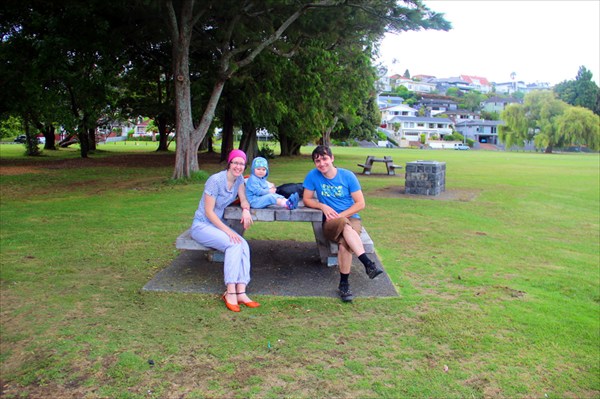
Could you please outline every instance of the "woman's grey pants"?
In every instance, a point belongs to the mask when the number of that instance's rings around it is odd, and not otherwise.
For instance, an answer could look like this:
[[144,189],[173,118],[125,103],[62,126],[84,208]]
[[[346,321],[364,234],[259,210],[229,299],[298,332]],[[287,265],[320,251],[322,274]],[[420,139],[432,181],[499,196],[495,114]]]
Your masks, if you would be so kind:
[[248,284],[250,280],[250,250],[247,242],[243,237],[238,235],[241,239],[241,243],[233,243],[227,234],[210,223],[200,223],[193,226],[191,232],[191,236],[194,240],[203,245],[224,252],[224,280],[225,284],[232,284],[239,283]]

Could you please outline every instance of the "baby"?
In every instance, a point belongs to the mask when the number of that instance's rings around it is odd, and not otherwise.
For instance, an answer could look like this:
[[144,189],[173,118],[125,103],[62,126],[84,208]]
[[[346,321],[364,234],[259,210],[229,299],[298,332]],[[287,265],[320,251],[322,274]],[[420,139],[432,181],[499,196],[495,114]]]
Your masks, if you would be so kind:
[[264,158],[258,157],[253,160],[251,168],[251,174],[246,183],[246,195],[252,209],[253,208],[264,208],[270,205],[277,205],[291,210],[298,208],[299,196],[297,193],[293,193],[288,199],[281,195],[276,193],[276,187],[267,180],[269,173],[268,161]]

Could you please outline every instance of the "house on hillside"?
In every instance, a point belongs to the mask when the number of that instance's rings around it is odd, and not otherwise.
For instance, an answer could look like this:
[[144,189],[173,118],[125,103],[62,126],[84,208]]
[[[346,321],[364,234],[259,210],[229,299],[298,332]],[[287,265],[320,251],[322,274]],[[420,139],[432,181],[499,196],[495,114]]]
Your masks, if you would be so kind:
[[422,81],[414,81],[410,80],[412,81],[404,81],[404,82],[400,84],[404,86],[411,92],[422,93],[430,93],[435,91],[437,86],[433,83],[426,82]]
[[448,110],[442,113],[445,115],[451,120],[452,120],[455,126],[459,122],[471,120],[476,120],[480,119],[479,113],[461,109],[457,109],[455,110]]
[[379,95],[377,98],[377,103],[380,110],[384,108],[388,108],[394,106],[400,105],[403,103],[404,99],[402,97],[395,95],[397,96],[391,95]]
[[389,121],[394,118],[399,116],[408,117],[415,117],[417,114],[417,110],[409,106],[404,104],[400,104],[392,107],[384,108],[380,110],[382,115],[381,123],[381,127],[385,128],[389,125]]
[[522,81],[512,82],[494,83],[496,93],[505,94],[512,94],[516,92],[528,93],[532,91],[539,90],[551,90],[552,88],[550,84],[546,82],[539,82],[528,84]]
[[449,111],[453,111],[457,110],[458,106],[457,102],[453,101],[448,98],[439,98],[427,97],[423,96],[414,106],[419,109],[424,108],[424,115],[430,117]]
[[428,81],[436,85],[436,91],[441,94],[445,94],[449,88],[456,88],[461,91],[466,92],[470,91],[471,89],[468,82],[464,80],[459,77],[452,77],[448,78],[435,78]]
[[395,116],[387,122],[394,129],[394,139],[403,147],[408,147],[410,142],[418,142],[423,133],[427,141],[435,137],[441,138],[445,135],[452,134],[453,130],[453,124],[451,120],[447,118],[419,117],[410,116]]
[[499,144],[498,133],[498,125],[504,125],[504,121],[497,121],[478,119],[480,120],[471,120],[459,122],[455,126],[456,131],[462,134],[465,138],[473,140],[476,143],[492,144],[497,145]]
[[435,79],[435,76],[431,75],[428,75],[420,74],[419,75],[415,75],[411,78],[414,80],[417,81],[421,81],[428,82],[432,80],[430,79]]
[[493,84],[495,88],[496,93],[505,94],[512,94],[520,91],[525,93],[526,87],[524,81],[513,81],[511,82],[495,83]]
[[495,96],[483,101],[480,105],[482,111],[493,112],[500,114],[508,105],[516,103],[522,103],[518,100],[513,98],[503,98]]
[[473,76],[467,75],[461,75],[460,78],[467,82],[468,82],[470,89],[478,91],[481,93],[488,93],[492,91],[492,85],[486,78],[482,77]]

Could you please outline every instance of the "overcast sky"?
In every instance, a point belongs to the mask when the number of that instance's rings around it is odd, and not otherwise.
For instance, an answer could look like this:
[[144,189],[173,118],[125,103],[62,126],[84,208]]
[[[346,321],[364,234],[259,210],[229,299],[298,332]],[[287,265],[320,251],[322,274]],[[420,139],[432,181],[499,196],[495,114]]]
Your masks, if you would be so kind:
[[419,74],[432,75],[440,78],[458,76],[462,74],[484,77],[490,81],[499,83],[511,81],[511,71],[516,73],[516,80],[527,83],[546,82],[553,84],[575,79],[580,66],[584,66],[592,72],[594,82],[600,83],[600,0],[569,1],[565,0],[548,1],[544,0],[528,1],[424,0],[430,10],[445,14],[445,19],[452,23],[451,31],[430,31],[408,32],[386,36],[380,46],[380,61],[388,67],[388,76],[395,73],[402,74],[408,69],[411,76]]

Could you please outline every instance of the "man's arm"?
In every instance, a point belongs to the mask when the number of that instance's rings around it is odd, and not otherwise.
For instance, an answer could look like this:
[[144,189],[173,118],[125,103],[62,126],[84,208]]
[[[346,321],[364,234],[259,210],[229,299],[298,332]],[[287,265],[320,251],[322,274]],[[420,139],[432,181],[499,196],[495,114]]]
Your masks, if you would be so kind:
[[366,205],[363,194],[362,190],[359,190],[351,193],[354,203],[351,207],[340,213],[339,212],[339,217],[349,217],[359,212],[364,209]]
[[314,190],[311,190],[304,188],[303,195],[303,201],[305,206],[312,208],[321,209],[322,211],[321,205],[324,205],[314,198]]

